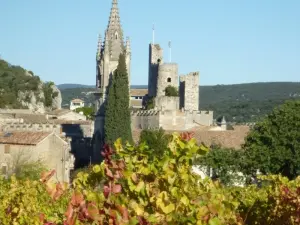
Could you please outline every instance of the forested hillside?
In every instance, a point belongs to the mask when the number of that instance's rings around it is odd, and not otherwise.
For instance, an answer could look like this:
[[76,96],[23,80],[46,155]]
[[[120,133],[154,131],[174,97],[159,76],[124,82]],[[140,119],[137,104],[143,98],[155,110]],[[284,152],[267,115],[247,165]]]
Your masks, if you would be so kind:
[[[271,112],[274,107],[289,99],[300,99],[300,82],[268,82],[266,83],[252,83],[244,84],[226,85],[204,86],[200,86],[200,110],[213,110],[215,113],[215,118],[224,115],[228,121],[237,122],[253,122],[258,120],[262,117]],[[64,104],[68,105],[71,99],[78,97],[84,99],[88,104],[93,102],[93,95],[90,93],[95,90],[92,88],[74,88],[70,89],[65,89],[61,90]],[[147,88],[146,84],[137,86],[132,86],[132,88]]]
[[34,75],[33,71],[28,71],[23,68],[19,66],[12,65],[7,62],[3,60],[0,60],[0,108],[28,108],[33,110],[43,112],[47,108],[53,109],[61,107],[61,101],[60,92],[55,86],[53,82],[44,83],[40,80],[39,76]]
[[268,82],[266,83],[252,83],[244,84],[226,85],[204,86],[200,86],[200,109],[206,110],[204,109],[214,110],[216,118],[219,116],[224,115],[228,121],[243,122],[253,122],[258,120],[267,114],[269,114],[274,107],[281,104],[288,99],[300,99],[300,82]]

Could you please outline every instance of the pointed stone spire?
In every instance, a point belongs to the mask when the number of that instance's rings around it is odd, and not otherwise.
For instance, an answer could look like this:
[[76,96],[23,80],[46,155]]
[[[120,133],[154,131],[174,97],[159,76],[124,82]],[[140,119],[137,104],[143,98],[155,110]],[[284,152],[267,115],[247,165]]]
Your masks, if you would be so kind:
[[[113,61],[118,61],[119,57],[120,54],[125,50],[124,46],[123,37],[123,31],[122,31],[120,19],[118,6],[118,2],[117,0],[113,0],[112,2],[112,6],[110,14],[108,26],[106,32],[105,43],[105,51],[107,50],[108,51],[110,56]],[[107,44],[106,42],[107,40],[108,42]]]
[[118,2],[117,0],[113,0],[112,2],[112,6],[109,19],[108,29],[118,29],[120,30],[121,28],[120,17],[119,15]]
[[102,38],[101,34],[99,34],[98,39],[97,53],[96,54],[97,60],[99,60],[101,55],[102,43]]

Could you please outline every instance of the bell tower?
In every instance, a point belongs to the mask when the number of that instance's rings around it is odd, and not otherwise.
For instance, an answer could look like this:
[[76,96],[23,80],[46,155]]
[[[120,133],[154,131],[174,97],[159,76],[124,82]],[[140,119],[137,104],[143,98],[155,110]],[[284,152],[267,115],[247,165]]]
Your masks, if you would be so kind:
[[96,56],[96,90],[94,94],[95,100],[95,138],[98,140],[102,138],[96,136],[99,135],[104,136],[104,120],[105,104],[107,96],[108,90],[112,76],[118,65],[119,56],[121,53],[125,53],[126,64],[128,75],[129,83],[130,85],[130,75],[131,53],[130,40],[128,36],[124,41],[124,35],[121,24],[118,5],[118,0],[112,0],[112,6],[110,12],[108,24],[104,34],[104,42],[101,37],[103,36],[99,35]]

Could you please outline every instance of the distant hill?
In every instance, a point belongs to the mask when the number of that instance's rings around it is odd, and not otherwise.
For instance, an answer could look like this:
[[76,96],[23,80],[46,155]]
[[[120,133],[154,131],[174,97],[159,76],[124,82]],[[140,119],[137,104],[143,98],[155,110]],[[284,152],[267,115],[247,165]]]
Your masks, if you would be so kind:
[[[200,86],[200,110],[214,110],[214,117],[217,118],[224,115],[228,121],[237,122],[251,122],[259,120],[267,114],[271,112],[274,107],[280,105],[285,101],[291,99],[300,99],[300,82],[268,82],[264,83],[252,83],[228,85]],[[89,104],[93,104],[93,98],[92,91],[94,91],[94,87],[90,88],[90,86],[77,84],[79,88],[73,88],[61,89],[63,101],[63,105],[67,106],[72,98],[83,98]],[[147,88],[147,85],[134,85],[130,88]],[[65,87],[70,84],[64,84],[63,87]],[[61,84],[57,86],[61,88]]]
[[56,86],[60,89],[60,90],[74,88],[95,88],[95,85],[90,85],[74,84],[60,84]]
[[[65,89],[78,88],[95,88],[95,85],[90,85],[74,84],[60,84],[56,86],[61,90]],[[132,85],[131,88],[140,89],[146,88],[149,86],[145,85]]]

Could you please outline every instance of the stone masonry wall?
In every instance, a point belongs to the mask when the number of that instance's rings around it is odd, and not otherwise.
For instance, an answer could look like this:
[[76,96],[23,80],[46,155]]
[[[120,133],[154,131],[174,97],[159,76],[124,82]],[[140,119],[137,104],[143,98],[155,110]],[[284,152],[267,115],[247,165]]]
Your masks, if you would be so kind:
[[160,46],[159,44],[154,44],[156,45],[150,44],[149,47],[149,63],[148,82],[148,95],[152,97],[155,96],[156,96],[156,90],[157,84],[158,70],[159,64],[162,64],[163,62],[163,50]]
[[199,107],[199,72],[192,72],[187,75],[183,76],[180,76],[180,89],[179,87],[180,95],[180,107],[182,108],[183,106],[184,110],[192,111],[198,111]]
[[179,97],[171,96],[159,96],[155,98],[155,106],[157,109],[158,110],[164,111],[165,110],[179,110]]
[[132,112],[131,115],[131,121],[132,129],[159,129],[160,125],[159,124],[159,112],[155,110],[140,110],[142,111]]
[[165,88],[170,85],[176,87],[177,89],[178,85],[178,64],[174,63],[166,63],[159,65],[158,71],[157,88],[157,95],[155,96],[165,96]]

